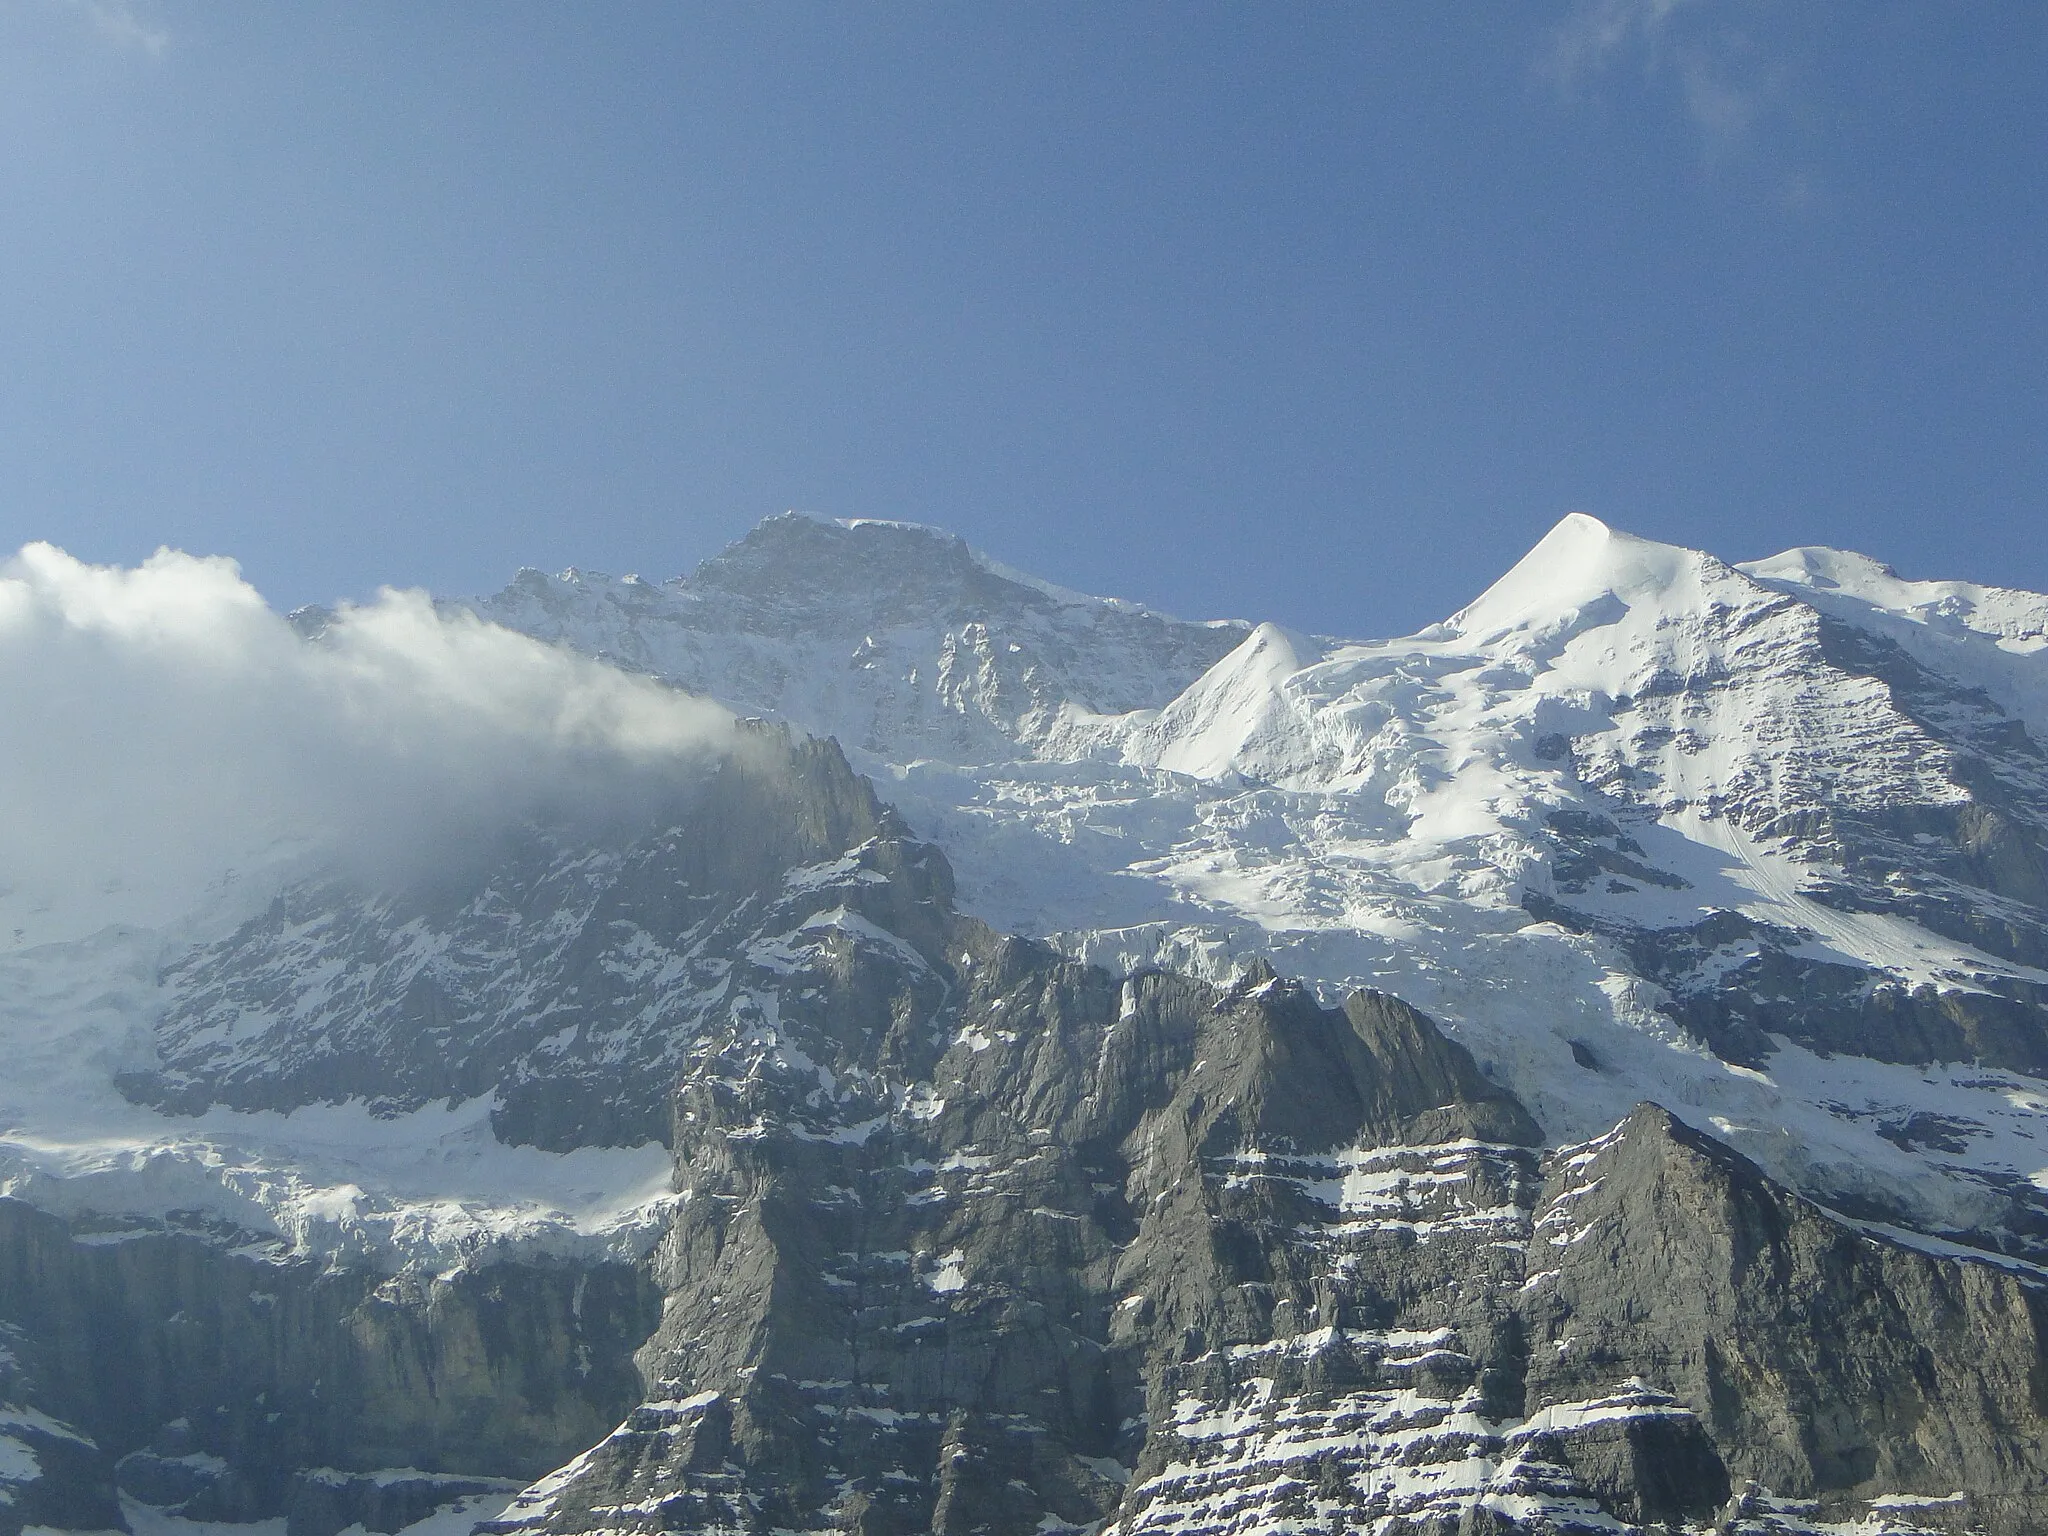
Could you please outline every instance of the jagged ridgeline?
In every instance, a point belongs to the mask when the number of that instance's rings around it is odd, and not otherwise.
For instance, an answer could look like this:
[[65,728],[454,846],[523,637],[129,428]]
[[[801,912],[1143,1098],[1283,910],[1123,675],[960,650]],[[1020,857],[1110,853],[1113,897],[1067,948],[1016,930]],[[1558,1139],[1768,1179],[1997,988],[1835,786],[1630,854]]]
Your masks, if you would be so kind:
[[490,1096],[499,1139],[568,1155],[655,1136],[672,1151],[674,1198],[638,1256],[480,1254],[390,1270],[213,1222],[63,1217],[0,1198],[0,1531],[115,1528],[125,1519],[284,1520],[290,1536],[397,1530],[437,1507],[495,1533],[848,1531],[877,1536],[1116,1532],[1429,1532],[1979,1530],[2012,1536],[2048,1527],[2047,1275],[2021,1259],[1893,1241],[1808,1203],[1724,1145],[1647,1106],[1595,1141],[1545,1151],[1543,1127],[1429,1018],[1393,996],[1361,989],[1336,1008],[1256,962],[1222,986],[1152,968],[1118,975],[957,913],[947,859],[914,837],[832,745],[761,727],[718,775],[637,826],[536,825],[426,886],[397,894],[310,883],[171,967],[154,1068],[123,1079],[134,1099],[176,1113],[369,1099],[399,1117],[432,1101]]

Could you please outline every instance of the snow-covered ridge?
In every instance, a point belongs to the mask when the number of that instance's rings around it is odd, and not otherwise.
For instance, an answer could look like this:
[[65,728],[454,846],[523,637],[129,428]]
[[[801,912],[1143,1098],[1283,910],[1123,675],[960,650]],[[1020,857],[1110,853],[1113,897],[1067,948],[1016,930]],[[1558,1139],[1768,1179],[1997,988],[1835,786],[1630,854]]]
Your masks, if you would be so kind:
[[525,570],[502,592],[471,605],[484,618],[663,677],[691,692],[744,701],[744,711],[834,736],[847,748],[962,762],[1003,758],[1062,734],[1070,719],[1161,705],[1238,643],[1244,625],[1188,624],[1123,601],[1090,597],[1020,574],[976,552],[955,536],[917,525],[866,520],[834,522],[791,513],[767,520],[744,540],[685,576],[659,585],[571,570],[557,577]]
[[[1741,567],[1570,515],[1480,597],[1442,623],[1396,640],[1315,640],[1269,625],[1222,631],[1132,614],[1106,645],[1107,610],[1040,593],[930,530],[773,521],[687,579],[617,599],[528,574],[477,611],[840,739],[914,824],[953,858],[966,906],[1001,927],[1048,935],[1114,967],[1160,962],[1220,974],[1258,953],[1334,995],[1362,983],[1398,993],[1441,1018],[1563,1139],[1596,1133],[1645,1098],[1671,1105],[1808,1189],[1899,1206],[1922,1224],[1983,1225],[2048,1172],[2010,1123],[2013,1073],[2048,1069],[2015,1042],[2041,1038],[2048,922],[2036,884],[2048,794],[2038,743],[2048,725],[2048,598],[1956,583],[1905,583],[1865,556],[1805,549]],[[1889,998],[1930,986],[1988,1022],[1889,1039],[1864,1016],[1873,984]],[[1964,1060],[2000,1049],[2001,1073],[1920,1072],[1920,1060]]]
[[1881,634],[1907,651],[1918,663],[1964,687],[1983,690],[2005,711],[2023,721],[2036,742],[2048,738],[2048,682],[2041,652],[2048,649],[2048,596],[1957,581],[1908,581],[1867,555],[1805,546],[1739,568],[1764,586],[1786,593],[1843,622]]
[[1738,568],[1762,582],[1795,584],[1815,592],[1833,593],[1933,629],[1987,636],[2013,652],[2030,653],[2048,646],[2048,597],[2019,590],[1984,586],[1960,581],[1930,581],[1901,579],[1892,568],[1859,553],[1806,545]]

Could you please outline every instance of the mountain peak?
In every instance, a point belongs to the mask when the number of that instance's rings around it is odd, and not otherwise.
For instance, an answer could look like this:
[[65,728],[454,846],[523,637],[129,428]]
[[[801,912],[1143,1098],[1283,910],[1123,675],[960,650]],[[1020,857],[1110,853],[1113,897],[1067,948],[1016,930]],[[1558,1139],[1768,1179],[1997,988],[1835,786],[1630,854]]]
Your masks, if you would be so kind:
[[1820,546],[1804,546],[1738,568],[1760,583],[1848,613],[1858,607],[1954,634],[1972,633],[2031,651],[2048,641],[2048,596],[1960,580],[1912,580],[1901,576],[1890,566],[1863,554]]
[[991,557],[948,530],[912,521],[868,518],[832,518],[794,509],[765,519],[740,540],[701,565],[685,584],[746,591],[767,571],[781,578],[795,560],[820,590],[881,594],[914,588],[926,599],[940,591],[981,606],[993,600],[1040,609],[1046,598],[1059,607],[1110,608],[1141,614],[1152,612],[1139,604],[1078,591],[1040,578]]
[[1831,591],[1845,586],[1855,589],[1878,583],[1901,583],[1895,569],[1867,555],[1823,546],[1800,546],[1762,560],[1742,563],[1738,568],[1758,579],[1772,579],[1796,582],[1802,585]]
[[525,571],[499,595],[476,602],[474,610],[502,624],[599,655],[767,718],[793,720],[861,751],[893,751],[948,762],[984,762],[1007,756],[1057,730],[1069,715],[1117,714],[1165,705],[1239,644],[1246,625],[1184,623],[1133,604],[1069,591],[987,559],[958,536],[919,524],[788,512],[767,519],[692,572],[657,586]]
[[1573,512],[1561,519],[1524,557],[1473,602],[1446,621],[1451,633],[1477,638],[1519,630],[1540,630],[1599,606],[1635,607],[1641,602],[1704,596],[1704,588],[1720,584],[1735,575],[1720,561],[1702,552],[1648,540],[1614,528],[1587,513]]
[[828,520],[804,513],[788,512],[763,520],[738,541],[702,563],[685,581],[689,586],[755,593],[815,593],[855,588],[876,594],[909,589],[928,593],[936,581],[950,587],[972,579],[978,570],[964,539],[919,525],[863,520]]

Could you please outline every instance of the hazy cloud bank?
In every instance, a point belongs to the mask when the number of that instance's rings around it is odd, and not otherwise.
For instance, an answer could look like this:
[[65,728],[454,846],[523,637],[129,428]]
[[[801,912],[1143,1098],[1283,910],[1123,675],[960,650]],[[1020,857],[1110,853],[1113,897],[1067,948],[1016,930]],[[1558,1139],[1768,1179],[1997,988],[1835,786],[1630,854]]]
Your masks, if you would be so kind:
[[364,868],[388,870],[536,812],[604,807],[695,772],[731,742],[731,717],[719,707],[463,614],[438,614],[424,593],[385,590],[374,603],[341,609],[317,641],[305,640],[242,579],[234,561],[162,551],[135,569],[90,566],[47,544],[29,544],[0,569],[0,946],[76,935],[110,921],[159,922],[189,907],[207,888],[291,849],[339,850]]

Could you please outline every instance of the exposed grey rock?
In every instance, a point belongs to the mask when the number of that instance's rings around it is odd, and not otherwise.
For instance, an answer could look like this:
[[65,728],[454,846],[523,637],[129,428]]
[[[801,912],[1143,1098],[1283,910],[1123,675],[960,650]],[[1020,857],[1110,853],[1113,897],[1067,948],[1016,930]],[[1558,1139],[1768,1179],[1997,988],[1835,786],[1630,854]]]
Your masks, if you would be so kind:
[[115,1484],[115,1460],[75,1427],[52,1416],[41,1407],[39,1350],[22,1328],[0,1320],[0,1536],[19,1536],[26,1526],[87,1530],[127,1530]]
[[112,1479],[112,1460],[95,1443],[65,1425],[17,1404],[0,1404],[0,1536],[18,1536],[27,1527],[98,1531],[127,1529]]
[[[1124,981],[961,921],[929,964],[944,971],[944,1012],[921,1018],[908,991],[866,1028],[833,1001],[845,978],[787,991],[778,1029],[707,1039],[678,1097],[675,1146],[689,1198],[656,1259],[670,1303],[641,1359],[656,1396],[597,1448],[514,1504],[497,1530],[819,1529],[1021,1532],[1116,1519],[1120,1530],[1163,1529],[1257,1506],[1273,1520],[1325,1506],[1353,1517],[1456,1518],[1475,1492],[1457,1480],[1475,1448],[1510,1462],[1509,1483],[1529,1482],[1535,1454],[1510,1454],[1522,1402],[1520,1330],[1512,1302],[1537,1187],[1534,1124],[1425,1019],[1394,999],[1363,994],[1339,1013],[1258,968],[1227,993],[1157,972]],[[1662,1440],[1581,1438],[1552,1506],[1598,1511],[1596,1487],[1657,1512],[1670,1502],[1653,1469],[1703,1441],[1690,1414]],[[1375,1488],[1398,1467],[1442,1468],[1436,1490]],[[1296,1456],[1300,1424],[1319,1415],[1328,1430]],[[1371,1425],[1392,1413],[1394,1461]]]
[[389,1536],[452,1504],[481,1495],[510,1493],[517,1487],[502,1480],[427,1474],[414,1470],[350,1473],[331,1468],[314,1468],[297,1475],[286,1513],[286,1536],[333,1536],[353,1526]]
[[1662,986],[1670,998],[1663,1010],[1726,1060],[1749,1067],[1764,1067],[1782,1039],[1823,1054],[1839,1052],[1908,1065],[1975,1060],[2033,1074],[2048,1072],[2048,988],[2016,978],[1982,977],[1982,991],[1890,982],[1863,967],[1812,953],[1811,935],[1725,909],[1683,928],[1644,929],[1588,917],[1552,898],[1531,892],[1522,903],[1533,916],[1612,939],[1642,976]]
[[1819,898],[1849,910],[1901,911],[1937,932],[2031,966],[2048,963],[2048,916],[2048,757],[2023,724],[1980,689],[1963,688],[1932,673],[1895,641],[1834,619],[1823,619],[1817,628],[1822,655],[1843,672],[1881,682],[1894,706],[1943,746],[1949,776],[1969,794],[1963,803],[1935,806],[1906,805],[1834,816],[1826,832],[1841,849],[1842,880],[1819,889]]
[[1520,1460],[1564,1471],[1567,1485],[1551,1491],[1589,1494],[1603,1512],[1637,1525],[1711,1518],[1729,1501],[1729,1476],[1715,1443],[1695,1413],[1669,1396],[1632,1381],[1619,1390],[1562,1412],[1537,1410],[1517,1437]]
[[[2048,989],[2005,975],[1949,977],[1967,985],[1904,984],[1875,967],[1803,954],[1813,936],[1723,910],[1678,928],[1594,915],[1582,899],[1593,888],[1685,887],[1685,880],[1653,864],[1628,829],[1683,808],[1726,819],[1807,869],[1801,894],[1840,912],[1886,914],[2025,966],[2048,964],[2048,757],[2022,721],[1982,691],[1936,674],[1894,640],[1780,597],[1749,608],[1711,609],[1694,617],[1705,645],[1741,655],[1747,635],[1778,634],[1747,667],[1659,673],[1614,707],[1627,722],[1628,755],[1576,755],[1573,737],[1544,738],[1542,755],[1572,764],[1581,802],[1548,813],[1549,881],[1524,899],[1534,914],[1614,939],[1636,969],[1671,992],[1670,1012],[1729,1060],[1756,1066],[1771,1054],[1773,1037],[1898,1063],[1975,1060],[2036,1074],[2048,1071]],[[1789,755],[1779,771],[1698,806],[1674,797],[1646,762],[1664,750],[1704,751],[1717,719],[1767,689],[1816,697],[1864,686],[1893,721],[1869,742],[1821,744]],[[1758,723],[1774,736],[1797,738],[1808,724],[1795,716]]]
[[267,1513],[262,1492],[252,1479],[218,1457],[197,1451],[171,1457],[148,1449],[129,1453],[116,1463],[115,1482],[122,1492],[140,1501],[187,1518],[212,1521],[252,1521]]
[[[1706,1428],[1738,1485],[1751,1479],[1781,1496],[1818,1500],[1822,1514],[1841,1519],[1877,1496],[1971,1494],[1970,1515],[1987,1531],[2031,1531],[2048,1524],[2047,1273],[2019,1263],[1938,1256],[1863,1233],[1776,1185],[1744,1157],[1647,1105],[1607,1137],[1558,1160],[1546,1185],[1523,1307],[1529,1330],[1529,1404],[1582,1399],[1622,1378],[1641,1377],[1685,1403]],[[1726,1490],[1696,1479],[1695,1508]]]
[[[2048,1449],[2040,1271],[2022,1262],[1901,1247],[1794,1196],[1720,1144],[1647,1107],[1602,1141],[1544,1159],[1541,1127],[1430,1020],[1395,997],[1360,991],[1339,1010],[1255,963],[1226,988],[1151,969],[1123,978],[956,914],[945,859],[913,838],[833,749],[764,731],[726,773],[640,827],[564,818],[402,896],[309,886],[182,969],[156,1072],[130,1084],[150,1103],[286,1108],[349,1091],[401,1109],[447,1095],[500,1094],[499,1135],[556,1149],[658,1134],[672,1149],[681,1204],[643,1265],[478,1261],[435,1274],[326,1266],[218,1229],[100,1232],[0,1199],[0,1315],[22,1339],[35,1462],[46,1524],[74,1527],[111,1509],[113,1489],[201,1518],[287,1513],[293,1536],[391,1528],[485,1477],[538,1478],[491,1529],[509,1533],[826,1530],[1004,1536],[1092,1527],[1120,1536],[1326,1529],[1523,1533],[1693,1526],[1756,1532],[1871,1516],[1873,1531],[1938,1518],[2004,1534],[2041,1528]],[[1587,879],[1632,875],[1619,822],[1559,825],[1558,836],[1603,840]],[[1695,934],[1703,952],[1776,935]],[[1893,1128],[1922,1143],[1954,1132],[1932,1121]]]
[[776,1027],[702,1041],[677,1101],[675,1147],[689,1198],[656,1259],[669,1306],[640,1359],[655,1391],[607,1440],[515,1502],[496,1532],[822,1529],[1015,1533],[1107,1522],[1115,1534],[1370,1526],[1388,1532],[1628,1530],[1729,1521],[1730,1531],[1806,1530],[1813,1519],[1867,1518],[1875,1532],[1934,1517],[2015,1533],[2041,1519],[2038,1298],[2029,1268],[1920,1252],[1870,1236],[1776,1186],[1730,1151],[1648,1108],[1603,1142],[1538,1165],[1535,1126],[1426,1020],[1394,999],[1363,994],[1339,1013],[1259,968],[1225,992],[1157,972],[1123,981],[962,921],[926,964],[943,973],[945,1007],[921,1016],[905,960],[890,1008],[862,1016],[840,1004],[859,957],[793,991]]
[[240,1252],[227,1233],[135,1232],[111,1241],[11,1199],[0,1198],[0,1314],[33,1353],[33,1409],[70,1427],[103,1469],[86,1468],[110,1498],[116,1473],[130,1494],[207,1519],[248,1519],[285,1512],[305,1468],[407,1468],[528,1479],[566,1460],[617,1422],[642,1392],[630,1355],[655,1327],[661,1301],[646,1275],[632,1266],[489,1264],[440,1276],[393,1276],[277,1256],[275,1244]]
[[[1730,1062],[1764,1070],[1784,1040],[1825,1056],[2048,1073],[2048,993],[2018,968],[2047,931],[2048,706],[2038,684],[2048,605],[2025,594],[1932,584],[1911,592],[1861,558],[1807,550],[1738,570],[1702,554],[1635,541],[1575,515],[1472,610],[1406,640],[1295,644],[1263,631],[1205,676],[1222,632],[1017,581],[933,530],[777,518],[691,576],[663,583],[529,572],[476,609],[500,621],[846,741],[857,763],[887,771],[921,831],[946,843],[976,910],[1123,970],[1152,962],[1214,973],[1260,952],[1337,1000],[1361,983],[1390,986],[1431,1008],[1563,1136],[1589,1136],[1640,1096],[1713,1105],[1750,1156],[1818,1198],[2048,1256],[2048,1207],[1987,1083],[1952,1123],[1954,1150],[1871,1133],[1924,1109],[1949,1085],[1788,1060],[1817,1133],[1777,1156],[1753,1078],[1700,1070],[1652,1016],[1660,1010]],[[1413,819],[1416,787],[1498,774],[1469,832],[1435,849],[1437,818]],[[1523,899],[1570,933],[1512,929],[1495,902]],[[1503,999],[1531,991],[1526,1024]]]

